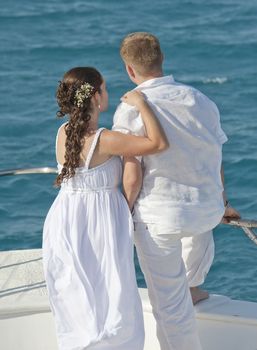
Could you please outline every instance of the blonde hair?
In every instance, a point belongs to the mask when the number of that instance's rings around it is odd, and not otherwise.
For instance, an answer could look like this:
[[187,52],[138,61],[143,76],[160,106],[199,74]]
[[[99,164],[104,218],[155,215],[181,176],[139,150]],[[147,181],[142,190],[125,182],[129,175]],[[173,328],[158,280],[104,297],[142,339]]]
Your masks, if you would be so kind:
[[121,44],[120,49],[120,54],[122,58],[126,64],[131,64],[137,71],[137,72],[143,76],[146,76],[151,73],[159,71],[162,69],[162,62],[163,58],[160,46],[159,40],[153,35],[149,33],[145,32],[136,32],[128,35],[124,38]]

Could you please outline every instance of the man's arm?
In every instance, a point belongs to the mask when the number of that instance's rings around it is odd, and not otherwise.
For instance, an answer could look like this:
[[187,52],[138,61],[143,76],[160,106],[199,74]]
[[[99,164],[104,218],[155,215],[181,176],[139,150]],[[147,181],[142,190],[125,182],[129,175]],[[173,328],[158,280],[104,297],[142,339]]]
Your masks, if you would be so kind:
[[[131,211],[136,200],[141,189],[142,183],[142,170],[141,161],[142,157],[141,156],[137,157],[123,157],[123,191]],[[137,110],[128,105],[122,102],[118,107],[114,115],[113,125],[112,129],[118,131],[122,132],[126,134],[130,134],[140,136],[145,136],[145,129],[144,124]]]
[[141,189],[142,183],[142,167],[140,161],[133,157],[124,157],[123,162],[124,166],[123,177],[123,190],[125,197],[127,200],[130,209],[131,211],[133,207],[136,200]]
[[225,183],[224,172],[224,168],[222,164],[221,169],[221,178],[224,190],[223,192],[223,196],[224,206],[226,206],[227,200],[227,198],[225,190]]
[[225,186],[224,171],[223,164],[221,167],[221,177],[224,190],[223,193],[223,197],[225,209],[225,211],[222,222],[225,223],[229,222],[229,219],[240,219],[240,213],[234,209],[234,208],[230,206],[228,201],[227,198],[225,191]]

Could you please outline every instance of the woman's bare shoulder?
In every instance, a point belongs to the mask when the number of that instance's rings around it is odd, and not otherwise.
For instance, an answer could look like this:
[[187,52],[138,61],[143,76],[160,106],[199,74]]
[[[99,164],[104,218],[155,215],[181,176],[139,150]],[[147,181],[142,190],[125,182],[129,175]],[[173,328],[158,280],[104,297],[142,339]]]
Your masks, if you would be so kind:
[[65,127],[67,123],[68,122],[64,123],[59,127],[57,132],[56,139],[58,141],[65,140],[66,138],[66,136]]
[[68,123],[69,122],[66,122],[64,123],[59,127],[58,132],[59,133],[65,134],[65,128]]

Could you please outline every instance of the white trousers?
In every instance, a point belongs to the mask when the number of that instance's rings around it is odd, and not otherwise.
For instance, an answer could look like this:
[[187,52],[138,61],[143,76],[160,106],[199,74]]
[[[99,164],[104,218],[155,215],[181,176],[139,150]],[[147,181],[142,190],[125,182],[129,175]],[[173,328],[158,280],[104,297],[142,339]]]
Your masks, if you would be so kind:
[[157,225],[148,225],[141,223],[135,223],[135,241],[139,262],[147,284],[150,301],[153,309],[153,313],[157,323],[157,336],[162,350],[201,350],[201,347],[196,324],[194,310],[188,286],[184,264],[182,258],[182,251],[181,237],[171,234],[159,234]]
[[213,262],[215,250],[214,245],[213,235],[212,231],[210,231],[201,234],[197,234],[192,237],[186,237],[182,238],[182,258],[183,258],[186,270],[187,279],[190,287],[195,287],[201,285],[204,281],[206,277]]

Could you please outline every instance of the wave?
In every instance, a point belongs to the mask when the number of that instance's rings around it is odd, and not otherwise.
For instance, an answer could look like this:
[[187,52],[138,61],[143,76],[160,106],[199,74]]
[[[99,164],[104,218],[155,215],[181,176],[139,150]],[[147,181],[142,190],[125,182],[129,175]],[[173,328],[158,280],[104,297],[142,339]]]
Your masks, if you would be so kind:
[[186,76],[182,76],[177,78],[177,80],[182,82],[186,84],[200,84],[198,83],[207,84],[223,84],[229,81],[228,77],[225,76],[208,78],[204,77]]
[[211,84],[209,83],[218,84],[222,84],[227,82],[228,80],[228,78],[226,77],[216,77],[214,78],[210,78],[204,79],[201,81],[205,84]]

